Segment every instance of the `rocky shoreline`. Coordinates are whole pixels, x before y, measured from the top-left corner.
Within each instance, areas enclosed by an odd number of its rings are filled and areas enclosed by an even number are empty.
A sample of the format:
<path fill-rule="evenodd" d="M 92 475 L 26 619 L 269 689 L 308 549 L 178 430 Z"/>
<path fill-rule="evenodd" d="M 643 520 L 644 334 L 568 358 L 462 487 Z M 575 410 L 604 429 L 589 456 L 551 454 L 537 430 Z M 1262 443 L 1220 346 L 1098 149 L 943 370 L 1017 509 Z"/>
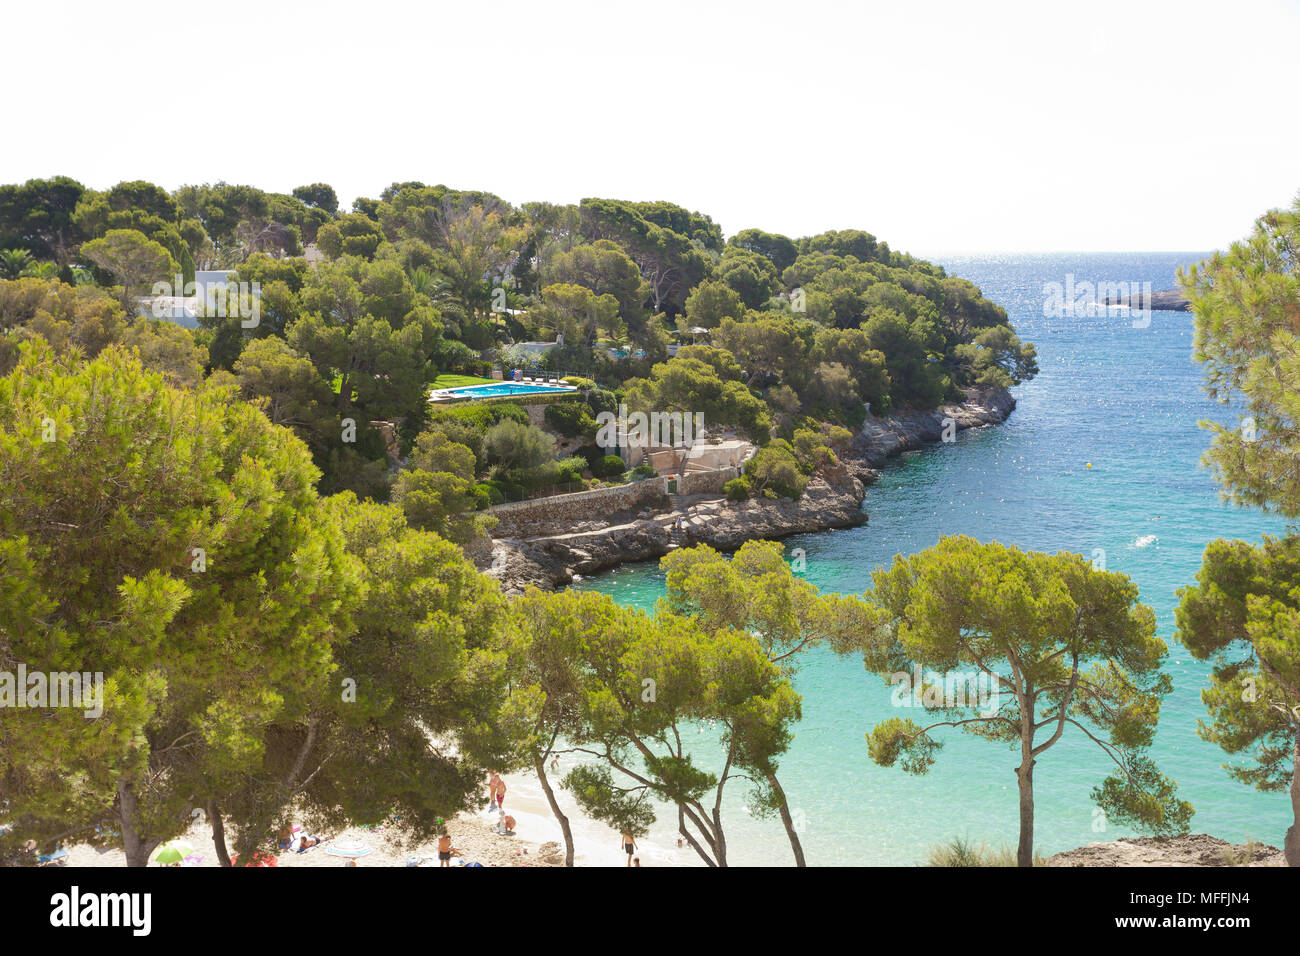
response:
<path fill-rule="evenodd" d="M 1286 866 L 1282 851 L 1270 845 L 1254 844 L 1235 845 L 1225 840 L 1204 834 L 1187 834 L 1173 837 L 1137 837 L 1090 844 L 1049 857 L 1045 862 L 1045 866 L 1078 867 L 1177 867 Z"/>
<path fill-rule="evenodd" d="M 875 468 L 894 455 L 941 441 L 945 433 L 1003 422 L 1015 407 L 1015 399 L 1005 390 L 971 390 L 963 403 L 926 411 L 904 410 L 888 416 L 869 416 L 839 464 L 813 475 L 799 501 L 760 499 L 733 503 L 719 493 L 667 497 L 639 508 L 581 522 L 559 522 L 539 535 L 494 538 L 491 553 L 482 558 L 485 573 L 497 578 L 505 593 L 520 593 L 530 585 L 549 590 L 571 584 L 577 575 L 588 575 L 625 563 L 658 559 L 675 548 L 703 543 L 724 551 L 733 551 L 749 540 L 774 540 L 805 533 L 858 526 L 868 520 L 861 507 L 867 486 L 879 476 Z"/>

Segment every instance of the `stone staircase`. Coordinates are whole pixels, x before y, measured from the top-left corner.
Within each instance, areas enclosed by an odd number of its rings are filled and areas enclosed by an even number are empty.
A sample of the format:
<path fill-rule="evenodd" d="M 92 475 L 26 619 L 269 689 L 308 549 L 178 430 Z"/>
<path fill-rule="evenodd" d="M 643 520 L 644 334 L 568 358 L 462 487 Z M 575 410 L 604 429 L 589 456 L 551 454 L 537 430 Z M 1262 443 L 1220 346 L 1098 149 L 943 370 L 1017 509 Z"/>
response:
<path fill-rule="evenodd" d="M 698 533 L 719 516 L 725 504 L 725 500 L 720 497 L 707 499 L 700 501 L 697 497 L 678 494 L 668 494 L 668 499 L 672 509 L 671 513 L 662 517 L 660 522 L 668 528 L 670 535 L 669 549 L 690 546 L 698 537 Z M 676 528 L 676 522 L 680 516 L 684 527 Z"/>

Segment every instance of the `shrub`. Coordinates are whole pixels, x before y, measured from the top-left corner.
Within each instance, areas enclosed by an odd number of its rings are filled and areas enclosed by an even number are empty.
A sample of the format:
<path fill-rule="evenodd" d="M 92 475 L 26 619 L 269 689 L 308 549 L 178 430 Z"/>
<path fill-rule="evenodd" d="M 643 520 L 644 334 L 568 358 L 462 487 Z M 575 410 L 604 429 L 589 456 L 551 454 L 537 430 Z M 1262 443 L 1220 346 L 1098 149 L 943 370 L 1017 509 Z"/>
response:
<path fill-rule="evenodd" d="M 584 457 L 575 455 L 564 459 L 558 462 L 558 472 L 557 483 L 567 483 L 580 482 L 584 471 L 589 467 L 587 461 Z"/>
<path fill-rule="evenodd" d="M 528 414 L 522 406 L 512 402 L 493 403 L 479 403 L 455 405 L 438 408 L 429 415 L 430 424 L 442 421 L 451 421 L 469 423 L 484 431 L 504 420 L 512 420 L 524 424 L 528 424 Z"/>
<path fill-rule="evenodd" d="M 834 461 L 834 456 L 829 447 L 829 438 L 819 430 L 803 428 L 794 431 L 791 443 L 800 468 L 805 474 L 811 474 L 819 467 L 828 465 Z"/>
<path fill-rule="evenodd" d="M 475 486 L 474 493 L 476 500 L 481 495 L 486 497 L 489 505 L 501 504 L 506 500 L 504 495 L 501 490 L 499 484 L 491 482 L 484 482 Z"/>
<path fill-rule="evenodd" d="M 553 462 L 556 449 L 555 439 L 535 426 L 508 420 L 492 426 L 484 435 L 484 451 L 488 463 L 506 472 L 525 473 Z"/>
<path fill-rule="evenodd" d="M 761 449 L 745 464 L 745 474 L 750 479 L 753 492 L 772 498 L 787 497 L 793 499 L 800 498 L 809 478 L 801 470 L 793 449 L 789 443 L 782 439 L 776 439 Z"/>
<path fill-rule="evenodd" d="M 657 471 L 653 466 L 648 464 L 641 464 L 632 469 L 630 476 L 634 481 L 657 476 Z"/>
<path fill-rule="evenodd" d="M 577 376 L 565 376 L 562 381 L 577 388 L 584 389 L 591 389 L 596 387 L 596 383 L 590 379 Z"/>
<path fill-rule="evenodd" d="M 588 405 L 578 401 L 567 401 L 546 406 L 544 416 L 546 423 L 561 435 L 572 438 L 579 437 L 594 438 L 596 433 L 596 423 Z"/>
<path fill-rule="evenodd" d="M 626 470 L 626 465 L 620 456 L 614 455 L 606 455 L 598 461 L 592 464 L 592 473 L 598 478 L 607 479 L 621 476 Z"/>
<path fill-rule="evenodd" d="M 493 502 L 490 490 L 482 483 L 473 486 L 470 490 L 469 495 L 473 503 L 474 510 L 483 510 L 490 506 Z"/>
<path fill-rule="evenodd" d="M 929 848 L 926 866 L 935 867 L 1016 867 L 1016 855 L 1014 849 L 1006 846 L 994 848 L 983 843 L 977 844 L 961 837 L 955 837 L 943 845 Z M 1045 859 L 1035 851 L 1033 866 L 1045 866 Z"/>
<path fill-rule="evenodd" d="M 576 454 L 581 456 L 587 461 L 589 470 L 595 475 L 597 468 L 597 463 L 601 461 L 605 456 L 605 450 L 594 444 L 585 445 L 576 450 Z"/>
<path fill-rule="evenodd" d="M 751 484 L 747 476 L 741 476 L 727 481 L 723 486 L 723 490 L 729 500 L 734 501 L 743 501 L 748 499 L 751 489 Z"/>
<path fill-rule="evenodd" d="M 593 388 L 585 393 L 584 397 L 594 416 L 602 412 L 617 413 L 619 400 L 615 392 L 600 388 Z"/>
<path fill-rule="evenodd" d="M 526 488 L 521 484 L 504 479 L 498 478 L 483 483 L 489 487 L 489 493 L 494 499 L 499 495 L 501 500 L 493 503 L 498 503 L 523 500 L 526 496 Z"/>

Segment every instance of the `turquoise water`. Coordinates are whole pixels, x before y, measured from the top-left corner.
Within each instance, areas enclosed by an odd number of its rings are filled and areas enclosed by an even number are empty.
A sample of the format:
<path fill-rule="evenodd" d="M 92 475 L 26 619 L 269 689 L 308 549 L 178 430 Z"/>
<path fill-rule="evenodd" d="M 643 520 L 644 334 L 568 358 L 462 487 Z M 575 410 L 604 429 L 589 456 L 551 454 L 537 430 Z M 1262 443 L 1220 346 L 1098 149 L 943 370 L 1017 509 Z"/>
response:
<path fill-rule="evenodd" d="M 1289 820 L 1286 794 L 1262 794 L 1230 779 L 1221 767 L 1228 755 L 1195 735 L 1209 665 L 1196 662 L 1172 637 L 1176 589 L 1193 581 L 1206 543 L 1216 537 L 1252 539 L 1285 530 L 1281 519 L 1222 504 L 1210 475 L 1198 462 L 1209 440 L 1198 419 L 1236 420 L 1230 411 L 1204 398 L 1199 368 L 1191 360 L 1192 315 L 1154 312 L 1148 328 L 1134 328 L 1129 316 L 1043 317 L 1045 282 L 1150 282 L 1155 290 L 1173 287 L 1176 266 L 1202 258 L 1193 253 L 982 257 L 944 260 L 950 272 L 970 279 L 1006 308 L 1020 334 L 1038 347 L 1041 375 L 1015 390 L 1019 406 L 1004 425 L 961 433 L 955 444 L 911 452 L 892 460 L 866 496 L 867 526 L 788 539 L 785 545 L 807 551 L 807 578 L 826 591 L 860 592 L 874 568 L 956 532 L 1045 551 L 1103 552 L 1107 568 L 1130 574 L 1157 615 L 1160 635 L 1171 644 L 1167 668 L 1176 686 L 1163 708 L 1154 756 L 1197 809 L 1191 829 L 1232 840 L 1256 839 L 1280 846 Z M 1015 843 L 1018 825 L 1013 752 L 957 731 L 945 731 L 945 746 L 929 775 L 919 778 L 869 763 L 863 734 L 879 721 L 901 713 L 890 705 L 890 689 L 854 660 L 816 649 L 806 657 L 795 683 L 803 697 L 803 719 L 779 772 L 792 806 L 806 822 L 802 837 L 810 864 L 912 864 L 924 861 L 927 847 L 957 834 L 993 845 Z M 1036 768 L 1036 845 L 1045 854 L 1130 833 L 1095 817 L 1088 793 L 1108 772 L 1108 757 L 1075 731 L 1042 756 Z M 729 841 L 733 863 L 786 865 L 792 858 L 779 821 L 754 821 L 745 810 L 745 784 L 728 791 Z M 581 582 L 630 605 L 649 608 L 664 591 L 655 565 L 635 565 Z M 671 818 L 651 835 L 670 844 Z"/>
<path fill-rule="evenodd" d="M 546 393 L 565 391 L 573 391 L 573 387 L 565 386 L 539 386 L 528 384 L 505 382 L 503 383 L 468 386 L 450 389 L 450 394 L 461 397 L 481 397 Z"/>

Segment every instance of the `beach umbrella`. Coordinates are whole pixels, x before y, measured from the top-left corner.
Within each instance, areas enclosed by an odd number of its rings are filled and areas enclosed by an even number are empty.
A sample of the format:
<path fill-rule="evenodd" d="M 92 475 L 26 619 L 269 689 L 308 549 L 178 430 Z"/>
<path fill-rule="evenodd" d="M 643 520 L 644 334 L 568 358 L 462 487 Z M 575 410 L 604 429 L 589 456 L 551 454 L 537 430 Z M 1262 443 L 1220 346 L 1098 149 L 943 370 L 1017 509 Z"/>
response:
<path fill-rule="evenodd" d="M 333 856 L 351 858 L 361 858 L 374 851 L 371 847 L 358 841 L 335 842 L 327 848 L 326 853 Z"/>
<path fill-rule="evenodd" d="M 151 854 L 149 861 L 154 863 L 167 864 L 180 863 L 188 856 L 192 855 L 196 852 L 191 845 L 181 840 L 173 840 L 161 845 Z"/>

